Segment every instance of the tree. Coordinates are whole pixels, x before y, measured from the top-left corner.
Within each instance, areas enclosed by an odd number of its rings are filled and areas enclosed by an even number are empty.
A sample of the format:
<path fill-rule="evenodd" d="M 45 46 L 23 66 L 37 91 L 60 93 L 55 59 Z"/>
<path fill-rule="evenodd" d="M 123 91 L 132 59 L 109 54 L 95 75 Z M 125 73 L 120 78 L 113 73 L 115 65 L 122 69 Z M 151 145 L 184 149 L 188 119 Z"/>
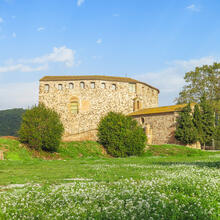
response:
<path fill-rule="evenodd" d="M 190 104 L 187 105 L 187 106 L 182 109 L 182 110 L 179 114 L 179 116 L 177 120 L 177 128 L 175 134 L 175 138 L 184 144 L 192 144 L 196 142 L 197 138 L 197 132 L 195 127 L 193 123 L 192 116 L 192 110 L 190 106 Z"/>
<path fill-rule="evenodd" d="M 206 96 L 204 94 L 201 98 L 200 102 L 200 106 L 202 114 L 202 122 L 203 138 L 201 143 L 204 145 L 207 144 L 211 144 L 212 141 L 215 137 L 216 131 L 215 124 L 215 120 L 214 111 L 212 106 L 207 100 Z"/>
<path fill-rule="evenodd" d="M 194 71 L 187 72 L 184 77 L 186 84 L 180 93 L 178 98 L 176 98 L 176 102 L 180 104 L 181 103 L 185 103 L 194 102 L 198 103 L 200 99 L 204 94 L 208 97 L 208 100 L 215 109 L 220 109 L 220 63 L 213 63 L 213 65 L 204 65 L 201 67 L 196 67 Z"/>
<path fill-rule="evenodd" d="M 34 107 L 31 109 L 27 110 L 24 114 L 22 119 L 22 123 L 19 132 L 19 137 L 21 142 L 24 143 L 28 144 L 29 146 L 39 150 L 40 149 L 48 151 L 56 151 L 59 146 L 64 129 L 59 116 L 55 111 L 46 107 L 42 104 L 38 104 L 40 105 Z"/>
<path fill-rule="evenodd" d="M 124 157 L 134 155 L 140 155 L 142 154 L 146 144 L 146 137 L 145 133 L 135 120 L 130 117 L 124 115 L 120 113 L 109 112 L 104 118 L 102 118 L 98 126 L 98 135 L 99 141 L 106 149 L 109 154 L 115 157 Z"/>
<path fill-rule="evenodd" d="M 200 110 L 200 108 L 198 104 L 197 103 L 194 107 L 193 116 L 193 123 L 196 129 L 196 140 L 200 142 L 201 143 L 205 142 L 204 141 L 203 123 L 202 122 L 202 114 Z"/>

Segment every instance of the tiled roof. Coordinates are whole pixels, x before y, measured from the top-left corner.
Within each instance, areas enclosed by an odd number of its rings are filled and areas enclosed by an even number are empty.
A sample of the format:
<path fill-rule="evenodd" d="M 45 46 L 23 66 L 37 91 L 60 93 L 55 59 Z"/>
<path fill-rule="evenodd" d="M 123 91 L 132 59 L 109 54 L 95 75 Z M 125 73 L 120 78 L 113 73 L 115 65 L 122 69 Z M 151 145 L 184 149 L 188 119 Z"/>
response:
<path fill-rule="evenodd" d="M 163 113 L 176 112 L 180 111 L 188 104 L 180 104 L 178 105 L 164 106 L 160 107 L 150 108 L 142 109 L 140 110 L 129 114 L 129 116 L 136 116 L 141 115 L 156 114 Z M 195 104 L 196 103 L 191 103 L 192 108 Z"/>
<path fill-rule="evenodd" d="M 137 83 L 141 83 L 150 87 L 157 90 L 159 93 L 159 89 L 156 88 L 146 83 L 142 82 L 139 81 L 131 78 L 125 77 L 116 77 L 112 76 L 94 75 L 84 75 L 80 76 L 46 76 L 40 79 L 40 81 L 63 81 L 80 80 L 98 80 L 109 81 L 124 82 Z"/>

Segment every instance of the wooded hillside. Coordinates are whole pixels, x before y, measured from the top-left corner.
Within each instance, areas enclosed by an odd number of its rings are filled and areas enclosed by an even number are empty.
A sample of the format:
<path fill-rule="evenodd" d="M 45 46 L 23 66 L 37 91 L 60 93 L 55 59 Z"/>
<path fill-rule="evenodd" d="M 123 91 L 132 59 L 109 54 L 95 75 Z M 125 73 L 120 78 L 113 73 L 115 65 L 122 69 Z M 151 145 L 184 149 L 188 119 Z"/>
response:
<path fill-rule="evenodd" d="M 24 109 L 20 108 L 15 108 L 17 109 L 1 110 L 0 111 L 0 136 L 17 136 L 17 131 L 19 130 L 22 117 L 22 115 L 25 111 Z"/>

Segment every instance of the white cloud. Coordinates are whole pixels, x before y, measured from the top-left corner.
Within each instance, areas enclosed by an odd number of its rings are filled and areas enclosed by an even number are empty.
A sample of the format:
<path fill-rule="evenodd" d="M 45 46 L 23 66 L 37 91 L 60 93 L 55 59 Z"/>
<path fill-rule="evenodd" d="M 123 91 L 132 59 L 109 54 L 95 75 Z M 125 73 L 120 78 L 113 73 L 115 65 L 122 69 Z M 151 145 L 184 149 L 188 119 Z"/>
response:
<path fill-rule="evenodd" d="M 1 99 L 0 105 L 0 109 L 4 109 L 21 107 L 25 108 L 30 107 L 38 102 L 38 82 L 32 82 L 28 83 L 14 83 L 4 84 L 0 84 L 0 101 Z M 6 99 L 6 95 L 7 93 L 7 97 Z"/>
<path fill-rule="evenodd" d="M 77 0 L 77 6 L 80 7 L 85 1 L 86 0 Z"/>
<path fill-rule="evenodd" d="M 12 34 L 13 39 L 14 38 L 16 38 L 16 33 L 14 31 Z"/>
<path fill-rule="evenodd" d="M 199 7 L 197 7 L 197 6 L 193 4 L 186 7 L 186 9 L 193 11 L 198 11 L 196 12 L 200 11 Z"/>
<path fill-rule="evenodd" d="M 103 43 L 102 42 L 102 39 L 100 38 L 98 39 L 97 39 L 96 43 L 99 44 Z"/>
<path fill-rule="evenodd" d="M 3 23 L 4 20 L 2 20 L 4 19 L 0 17 L 0 23 Z"/>
<path fill-rule="evenodd" d="M 17 17 L 13 15 L 13 16 L 10 17 L 13 19 L 15 19 Z"/>
<path fill-rule="evenodd" d="M 41 27 L 37 28 L 37 31 L 40 32 L 45 30 L 45 27 Z"/>
<path fill-rule="evenodd" d="M 160 90 L 160 105 L 168 105 L 173 104 L 174 99 L 176 98 L 181 90 L 185 83 L 184 78 L 185 73 L 187 72 L 195 69 L 195 67 L 205 65 L 210 65 L 214 63 L 212 62 L 216 62 L 220 61 L 220 59 L 219 58 L 211 57 L 203 57 L 199 59 L 183 60 L 177 60 L 167 63 L 168 67 L 157 72 L 150 72 L 145 74 L 137 75 L 136 78 L 153 86 L 154 86 Z"/>
<path fill-rule="evenodd" d="M 52 63 L 63 63 L 68 67 L 72 67 L 73 65 L 77 65 L 77 63 L 75 63 L 75 51 L 64 46 L 59 48 L 55 47 L 54 47 L 52 53 L 30 59 L 20 59 L 16 61 L 12 59 L 10 59 L 7 61 L 5 66 L 0 66 L 0 72 L 4 73 L 5 72 L 11 72 L 15 71 L 24 72 L 34 72 L 39 71 L 46 70 L 49 68 L 49 64 Z"/>
<path fill-rule="evenodd" d="M 64 46 L 63 46 L 59 48 L 55 47 L 53 48 L 53 52 L 49 54 L 38 57 L 32 59 L 28 59 L 22 60 L 20 61 L 24 63 L 39 64 L 53 62 L 59 62 L 63 63 L 67 66 L 70 67 L 74 65 L 75 55 L 75 51 L 74 51 L 71 49 L 67 48 Z"/>
<path fill-rule="evenodd" d="M 48 66 L 46 65 L 39 66 L 35 67 L 27 66 L 29 65 L 19 64 L 13 64 L 15 65 L 11 65 L 0 67 L 0 73 L 12 72 L 16 71 L 23 72 L 34 72 L 38 71 L 47 70 L 48 68 Z"/>
<path fill-rule="evenodd" d="M 119 17 L 120 15 L 116 13 L 112 15 L 114 16 L 112 17 Z"/>

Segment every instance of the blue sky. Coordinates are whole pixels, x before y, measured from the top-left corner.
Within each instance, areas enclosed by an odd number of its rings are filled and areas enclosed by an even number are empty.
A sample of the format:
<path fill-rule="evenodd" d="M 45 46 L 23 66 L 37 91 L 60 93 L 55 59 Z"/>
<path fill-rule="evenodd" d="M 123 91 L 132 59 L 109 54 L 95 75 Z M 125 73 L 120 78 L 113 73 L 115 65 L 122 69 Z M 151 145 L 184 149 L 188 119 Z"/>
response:
<path fill-rule="evenodd" d="M 37 102 L 38 96 L 38 80 L 45 75 L 89 75 L 94 74 L 118 76 L 126 76 L 146 82 L 160 89 L 159 105 L 170 105 L 178 94 L 184 83 L 183 77 L 186 72 L 204 64 L 211 64 L 215 61 L 219 62 L 220 52 L 220 45 L 219 41 L 220 31 L 220 0 L 215 0 L 0 0 L 0 109 L 31 106 Z"/>

